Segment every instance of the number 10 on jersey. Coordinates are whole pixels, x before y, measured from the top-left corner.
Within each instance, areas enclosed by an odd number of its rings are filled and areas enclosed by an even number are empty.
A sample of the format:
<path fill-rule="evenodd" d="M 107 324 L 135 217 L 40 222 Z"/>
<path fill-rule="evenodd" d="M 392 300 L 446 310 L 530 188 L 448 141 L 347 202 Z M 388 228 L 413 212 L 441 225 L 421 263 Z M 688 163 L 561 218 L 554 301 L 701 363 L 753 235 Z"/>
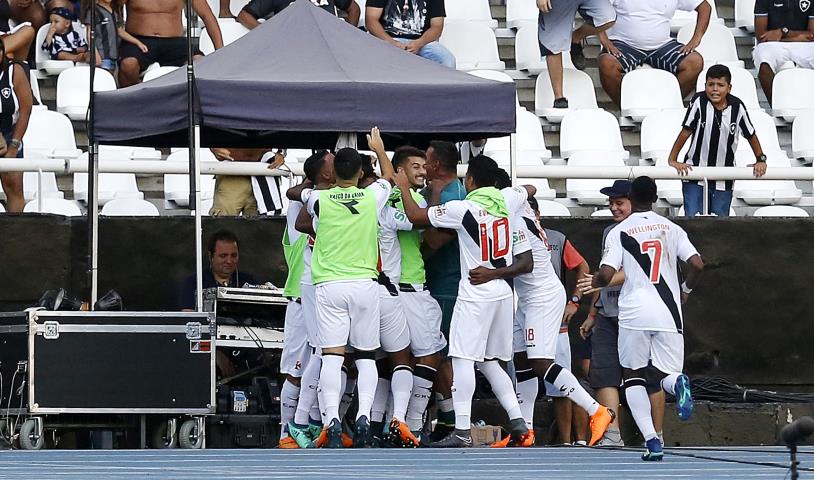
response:
<path fill-rule="evenodd" d="M 646 241 L 641 244 L 641 254 L 649 254 L 651 258 L 650 279 L 651 283 L 655 284 L 659 283 L 660 273 L 660 265 L 663 247 L 661 240 L 655 239 Z M 654 254 L 650 255 L 651 250 Z"/>
<path fill-rule="evenodd" d="M 487 224 L 479 224 L 480 242 L 482 256 L 481 260 L 485 262 L 502 258 L 506 256 L 509 252 L 511 241 L 511 235 L 508 218 L 501 218 L 494 221 L 491 226 L 492 236 L 491 248 L 487 232 L 488 228 Z"/>

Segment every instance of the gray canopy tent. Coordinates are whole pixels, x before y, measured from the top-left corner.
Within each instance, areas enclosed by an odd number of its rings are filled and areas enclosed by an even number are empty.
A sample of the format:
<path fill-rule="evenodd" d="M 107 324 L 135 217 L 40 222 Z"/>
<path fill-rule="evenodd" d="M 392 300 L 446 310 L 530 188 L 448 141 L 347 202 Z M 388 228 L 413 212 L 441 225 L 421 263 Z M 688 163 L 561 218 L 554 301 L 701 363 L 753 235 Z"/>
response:
<path fill-rule="evenodd" d="M 365 145 L 365 132 L 378 125 L 389 147 L 403 144 L 424 145 L 431 139 L 459 141 L 508 135 L 515 131 L 515 85 L 487 80 L 452 70 L 396 48 L 352 26 L 305 0 L 298 0 L 282 12 L 233 43 L 195 62 L 193 67 L 182 68 L 154 80 L 119 90 L 93 94 L 91 120 L 92 143 L 161 147 L 190 146 L 191 204 L 195 210 L 199 290 L 201 281 L 200 196 L 197 191 L 199 173 L 197 148 L 202 146 L 235 147 L 334 148 L 341 133 L 356 134 L 358 145 Z M 91 251 L 91 298 L 96 299 L 95 256 Z M 96 211 L 92 208 L 89 237 L 96 236 Z M 89 184 L 91 199 L 95 198 L 95 189 Z"/>

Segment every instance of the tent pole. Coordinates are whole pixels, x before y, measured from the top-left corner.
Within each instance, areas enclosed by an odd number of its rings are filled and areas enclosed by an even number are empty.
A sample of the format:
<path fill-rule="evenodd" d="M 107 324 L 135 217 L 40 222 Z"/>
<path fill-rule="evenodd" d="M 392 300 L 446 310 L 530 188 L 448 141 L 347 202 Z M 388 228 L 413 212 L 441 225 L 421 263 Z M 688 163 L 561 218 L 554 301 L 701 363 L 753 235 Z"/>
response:
<path fill-rule="evenodd" d="M 509 138 L 510 142 L 510 169 L 509 173 L 511 178 L 512 184 L 515 184 L 517 179 L 517 142 L 516 133 L 511 133 Z"/>
<path fill-rule="evenodd" d="M 200 157 L 199 128 L 194 119 L 194 77 L 192 31 L 192 23 L 193 17 L 192 0 L 186 1 L 187 68 L 188 137 L 190 195 L 189 204 L 194 209 L 195 225 L 195 253 L 196 275 L 196 311 L 203 312 L 202 271 L 202 224 L 199 186 L 200 166 L 198 161 Z"/>
<path fill-rule="evenodd" d="M 94 91 L 96 55 L 95 27 L 96 23 L 96 0 L 92 0 L 90 7 L 90 18 L 91 30 L 89 50 L 90 54 L 89 71 L 89 96 L 87 132 L 89 142 L 88 161 L 88 277 L 90 288 L 90 295 L 89 308 L 92 309 L 98 297 L 98 168 L 98 144 L 95 139 L 94 116 L 95 104 Z"/>

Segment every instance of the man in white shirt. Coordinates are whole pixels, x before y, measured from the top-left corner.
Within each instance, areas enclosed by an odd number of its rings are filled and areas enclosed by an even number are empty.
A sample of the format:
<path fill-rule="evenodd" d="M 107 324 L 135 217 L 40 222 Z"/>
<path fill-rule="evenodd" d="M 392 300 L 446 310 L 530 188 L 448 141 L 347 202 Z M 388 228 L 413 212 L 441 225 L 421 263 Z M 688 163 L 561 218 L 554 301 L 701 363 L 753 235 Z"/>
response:
<path fill-rule="evenodd" d="M 658 2 L 651 0 L 610 0 L 617 13 L 616 23 L 606 32 L 600 32 L 599 37 L 603 47 L 598 58 L 602 86 L 617 106 L 621 104 L 621 84 L 623 75 L 644 64 L 673 73 L 677 78 L 681 88 L 682 98 L 695 91 L 696 80 L 703 68 L 703 59 L 699 53 L 695 52 L 709 24 L 712 9 L 706 0 L 666 0 Z M 676 10 L 696 11 L 698 15 L 694 33 L 690 41 L 685 46 L 670 37 L 670 21 Z"/>
<path fill-rule="evenodd" d="M 689 378 L 682 373 L 684 360 L 683 321 L 681 307 L 697 284 L 704 267 L 701 257 L 681 227 L 652 211 L 652 205 L 657 198 L 656 184 L 650 177 L 639 177 L 632 183 L 630 197 L 634 212 L 608 233 L 600 269 L 593 279 L 592 287 L 606 287 L 617 271 L 624 270 L 625 277 L 619 298 L 619 325 L 618 346 L 620 363 L 623 369 L 625 394 L 634 419 L 646 442 L 647 449 L 641 459 L 648 461 L 657 461 L 663 458 L 661 442 L 653 425 L 650 402 L 645 387 L 645 370 L 650 362 L 665 375 L 661 383 L 663 390 L 676 397 L 676 407 L 680 420 L 688 420 L 693 408 Z M 688 268 L 685 282 L 679 286 L 678 260 L 687 262 Z"/>

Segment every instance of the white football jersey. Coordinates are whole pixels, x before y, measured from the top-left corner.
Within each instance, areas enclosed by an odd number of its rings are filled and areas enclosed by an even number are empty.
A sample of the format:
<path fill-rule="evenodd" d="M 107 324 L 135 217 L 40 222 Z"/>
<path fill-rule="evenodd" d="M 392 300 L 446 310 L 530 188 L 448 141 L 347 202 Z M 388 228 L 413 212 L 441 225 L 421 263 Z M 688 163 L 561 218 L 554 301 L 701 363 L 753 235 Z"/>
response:
<path fill-rule="evenodd" d="M 391 206 L 385 206 L 379 213 L 379 243 L 380 269 L 388 278 L 392 284 L 396 285 L 400 283 L 401 271 L 401 250 L 397 234 L 398 231 L 407 231 L 412 230 L 413 226 L 404 213 Z"/>
<path fill-rule="evenodd" d="M 431 225 L 437 228 L 447 228 L 456 230 L 459 244 L 461 271 L 461 279 L 459 283 L 458 298 L 462 300 L 478 302 L 501 300 L 512 296 L 512 290 L 505 280 L 493 280 L 481 285 L 472 285 L 469 280 L 469 271 L 480 266 L 488 268 L 499 268 L 511 265 L 513 254 L 513 226 L 508 217 L 496 217 L 489 214 L 479 205 L 469 200 L 456 200 L 429 208 L 428 215 Z M 517 211 L 522 202 L 528 197 L 524 188 L 521 193 L 512 187 L 502 191 L 509 212 Z"/>
<path fill-rule="evenodd" d="M 551 249 L 548 243 L 545 231 L 540 225 L 534 212 L 526 202 L 519 214 L 515 215 L 515 227 L 527 237 L 531 247 L 534 263 L 534 268 L 532 272 L 516 277 L 515 286 L 518 297 L 521 301 L 533 300 L 543 294 L 549 294 L 553 291 L 560 290 L 564 288 L 554 269 L 551 259 Z"/>
<path fill-rule="evenodd" d="M 634 212 L 608 233 L 601 263 L 617 270 L 624 269 L 625 279 L 619 298 L 619 327 L 640 330 L 665 331 L 683 333 L 683 325 L 680 296 L 679 259 L 685 261 L 698 253 L 683 229 L 669 220 L 653 212 Z"/>
<path fill-rule="evenodd" d="M 309 235 L 306 246 L 303 252 L 303 264 L 304 266 L 300 284 L 312 285 L 311 268 L 311 263 L 313 251 L 313 247 L 315 243 L 315 239 L 313 236 Z M 302 191 L 303 209 L 310 202 L 313 197 L 315 202 L 319 195 L 319 190 L 306 189 Z M 314 216 L 312 218 L 313 229 L 316 230 L 318 219 L 318 217 Z"/>

